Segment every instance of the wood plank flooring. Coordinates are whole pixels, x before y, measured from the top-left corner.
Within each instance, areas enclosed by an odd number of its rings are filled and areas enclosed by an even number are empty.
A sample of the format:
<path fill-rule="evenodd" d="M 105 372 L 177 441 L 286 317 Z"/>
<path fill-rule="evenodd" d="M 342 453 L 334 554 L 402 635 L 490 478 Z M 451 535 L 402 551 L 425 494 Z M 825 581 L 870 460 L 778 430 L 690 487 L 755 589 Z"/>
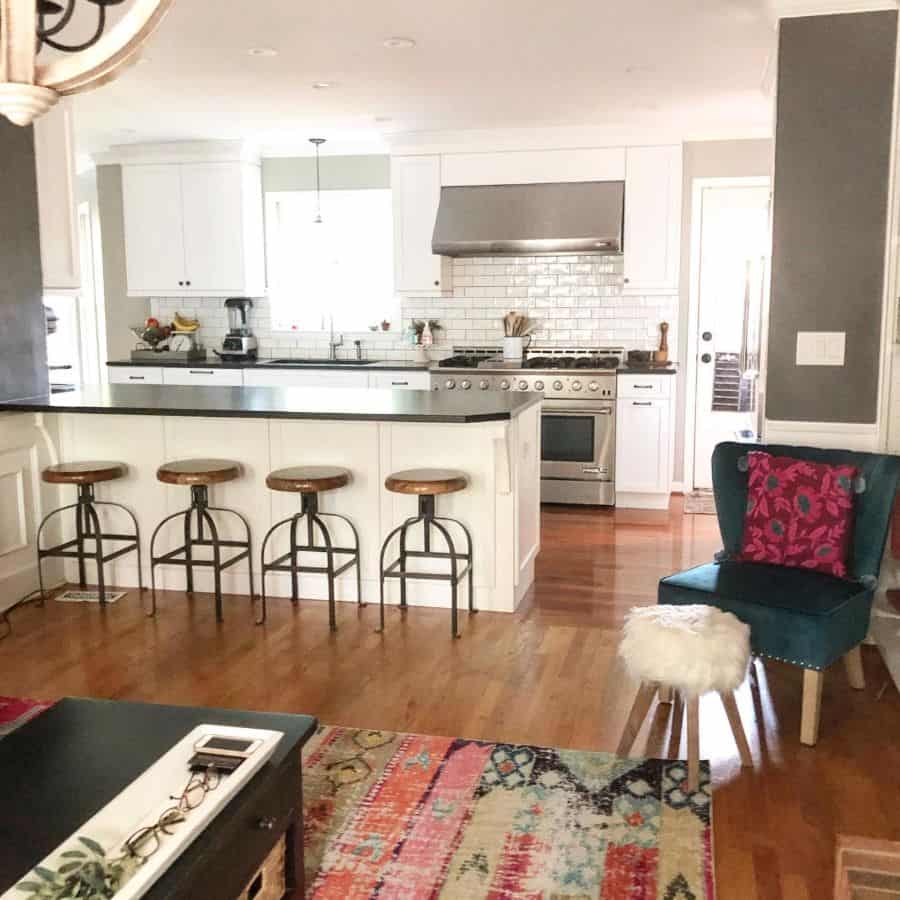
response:
<path fill-rule="evenodd" d="M 247 597 L 226 597 L 224 626 L 215 624 L 210 596 L 162 593 L 158 618 L 145 619 L 136 592 L 109 609 L 57 603 L 15 611 L 12 636 L 0 642 L 0 694 L 50 698 L 71 695 L 309 713 L 328 723 L 584 749 L 615 750 L 636 690 L 614 657 L 622 616 L 632 605 L 654 603 L 659 576 L 708 559 L 720 547 L 714 516 L 683 516 L 678 501 L 669 514 L 545 507 L 536 583 L 517 614 L 461 615 L 463 639 L 450 641 L 448 612 L 411 608 L 405 621 L 391 608 L 385 636 L 374 634 L 378 608 L 338 605 L 339 633 L 329 634 L 325 604 L 271 601 L 269 624 L 256 629 Z M 831 896 L 835 837 L 839 832 L 900 841 L 900 697 L 891 685 L 879 701 L 875 695 L 889 677 L 875 649 L 864 648 L 865 692 L 851 691 L 842 665 L 826 673 L 819 746 L 809 749 L 799 744 L 801 674 L 795 669 L 767 661 L 738 693 L 738 703 L 756 767 L 742 771 L 724 711 L 715 695 L 701 702 L 701 755 L 711 759 L 716 783 L 714 843 L 719 900 L 823 900 Z M 632 751 L 652 755 L 686 754 L 686 731 L 667 708 L 655 706 Z"/>

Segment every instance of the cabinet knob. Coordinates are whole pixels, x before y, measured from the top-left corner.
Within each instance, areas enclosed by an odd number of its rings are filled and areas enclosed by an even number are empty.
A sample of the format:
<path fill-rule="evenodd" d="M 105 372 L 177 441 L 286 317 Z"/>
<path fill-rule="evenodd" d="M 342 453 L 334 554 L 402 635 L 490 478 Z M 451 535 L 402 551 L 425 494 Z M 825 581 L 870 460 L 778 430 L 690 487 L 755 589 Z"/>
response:
<path fill-rule="evenodd" d="M 440 285 L 440 281 L 439 280 L 435 280 L 434 284 L 435 286 L 439 286 Z"/>
<path fill-rule="evenodd" d="M 626 277 L 622 281 L 626 284 L 630 283 L 630 278 Z"/>
<path fill-rule="evenodd" d="M 178 282 L 179 286 L 184 286 L 184 281 L 180 281 Z"/>
<path fill-rule="evenodd" d="M 190 286 L 191 285 L 191 281 L 189 280 L 184 283 L 188 286 Z"/>

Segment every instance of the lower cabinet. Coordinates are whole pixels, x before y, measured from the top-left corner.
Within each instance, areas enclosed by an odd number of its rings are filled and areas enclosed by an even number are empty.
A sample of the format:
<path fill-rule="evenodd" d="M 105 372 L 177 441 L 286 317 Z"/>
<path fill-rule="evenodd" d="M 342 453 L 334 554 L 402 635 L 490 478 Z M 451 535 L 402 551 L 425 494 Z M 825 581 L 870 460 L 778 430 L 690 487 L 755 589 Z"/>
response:
<path fill-rule="evenodd" d="M 631 375 L 632 383 L 624 383 L 620 376 L 616 424 L 616 484 L 617 506 L 639 508 L 668 508 L 671 490 L 673 437 L 672 376 L 656 376 L 642 377 L 639 383 Z"/>
<path fill-rule="evenodd" d="M 163 383 L 167 385 L 238 387 L 243 385 L 243 371 L 239 369 L 205 368 L 187 368 L 174 367 L 163 369 Z"/>
<path fill-rule="evenodd" d="M 163 384 L 163 368 L 158 366 L 108 366 L 107 371 L 109 384 L 148 384 L 159 385 Z"/>
<path fill-rule="evenodd" d="M 244 370 L 244 385 L 263 387 L 328 387 L 367 388 L 369 384 L 369 375 L 364 371 L 343 371 L 339 372 L 315 370 L 300 371 L 272 369 L 256 369 L 252 370 Z"/>

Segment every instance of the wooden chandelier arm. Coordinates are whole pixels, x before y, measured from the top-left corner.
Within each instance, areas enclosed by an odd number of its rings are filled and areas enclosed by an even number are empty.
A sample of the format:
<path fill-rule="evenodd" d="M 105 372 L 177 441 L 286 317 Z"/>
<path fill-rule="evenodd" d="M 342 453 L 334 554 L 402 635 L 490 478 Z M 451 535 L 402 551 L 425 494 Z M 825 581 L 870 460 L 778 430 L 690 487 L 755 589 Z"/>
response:
<path fill-rule="evenodd" d="M 112 80 L 137 59 L 137 54 L 145 42 L 156 29 L 173 4 L 175 0 L 135 0 L 132 6 L 119 22 L 93 46 L 85 50 L 55 59 L 47 64 L 36 66 L 34 83 L 51 89 L 62 95 L 71 94 L 93 89 Z M 0 0 L 0 7 L 5 15 L 8 6 L 15 5 L 14 0 Z"/>
<path fill-rule="evenodd" d="M 34 3 L 22 3 L 15 0 L 0 0 L 0 82 L 11 82 L 29 84 L 34 83 L 34 59 L 35 33 L 37 22 L 36 8 Z"/>

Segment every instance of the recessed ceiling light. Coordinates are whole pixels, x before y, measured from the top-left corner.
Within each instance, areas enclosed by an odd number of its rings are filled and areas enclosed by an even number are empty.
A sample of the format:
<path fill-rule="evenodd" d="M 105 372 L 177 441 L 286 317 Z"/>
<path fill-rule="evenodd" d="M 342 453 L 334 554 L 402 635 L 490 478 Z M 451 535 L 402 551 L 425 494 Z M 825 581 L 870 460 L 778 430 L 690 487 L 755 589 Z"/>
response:
<path fill-rule="evenodd" d="M 324 81 L 317 81 L 312 83 L 312 88 L 318 90 L 326 90 L 331 88 L 335 86 L 334 82 Z"/>
<path fill-rule="evenodd" d="M 270 47 L 254 47 L 247 50 L 248 55 L 259 57 L 274 57 L 278 55 L 279 51 Z"/>
<path fill-rule="evenodd" d="M 391 49 L 410 49 L 416 47 L 416 41 L 410 38 L 404 37 L 391 37 L 383 41 L 384 47 Z"/>

